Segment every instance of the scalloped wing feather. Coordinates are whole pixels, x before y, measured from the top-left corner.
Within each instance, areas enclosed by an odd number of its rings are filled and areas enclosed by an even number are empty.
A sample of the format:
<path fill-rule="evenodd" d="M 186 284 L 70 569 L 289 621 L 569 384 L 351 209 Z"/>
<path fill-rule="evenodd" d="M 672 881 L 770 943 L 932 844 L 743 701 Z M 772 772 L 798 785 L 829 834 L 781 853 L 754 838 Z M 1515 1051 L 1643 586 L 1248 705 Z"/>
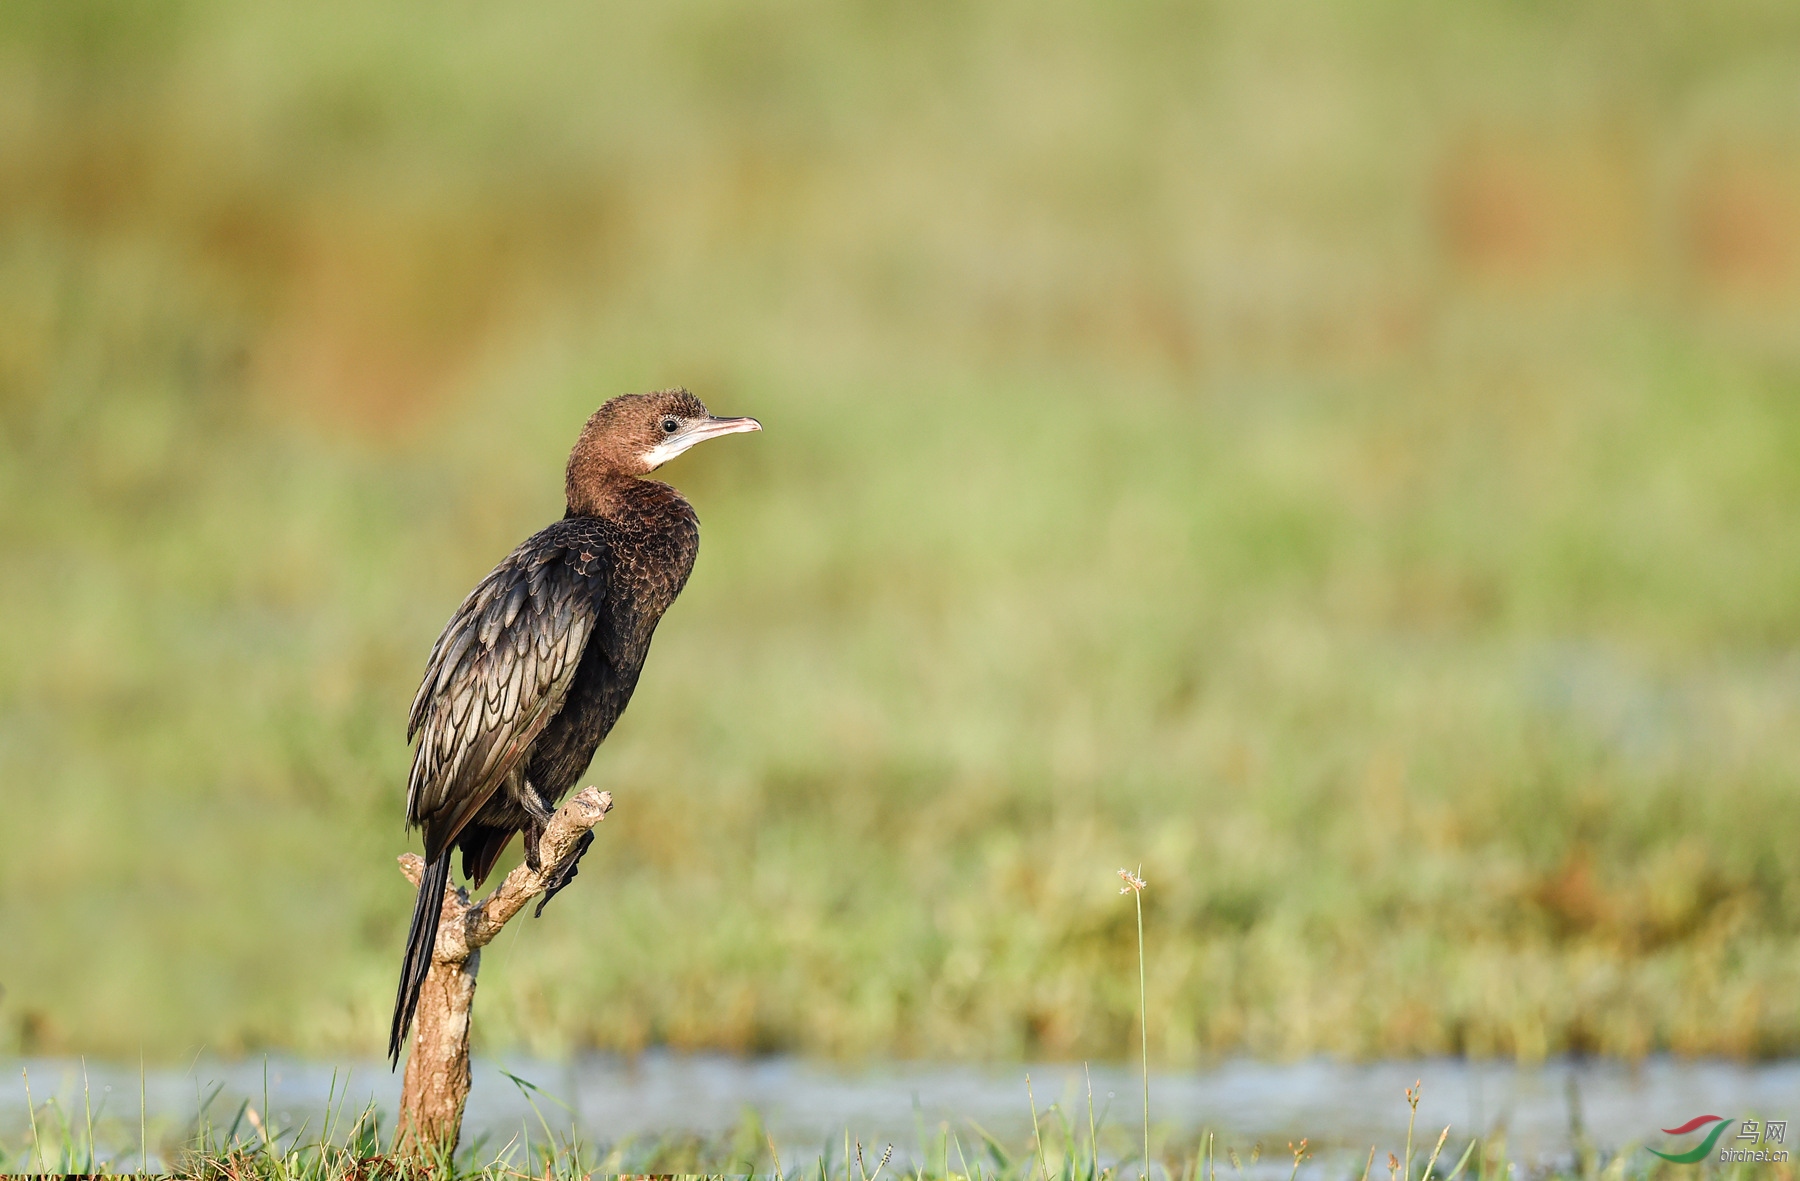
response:
<path fill-rule="evenodd" d="M 605 563 L 580 561 L 567 549 L 540 534 L 502 562 L 464 599 L 435 645 L 410 712 L 408 738 L 418 737 L 408 784 L 407 823 L 427 827 L 427 858 L 437 856 L 515 769 L 543 729 L 556 716 L 574 680 L 584 646 L 594 638 L 598 602 L 605 587 Z"/>

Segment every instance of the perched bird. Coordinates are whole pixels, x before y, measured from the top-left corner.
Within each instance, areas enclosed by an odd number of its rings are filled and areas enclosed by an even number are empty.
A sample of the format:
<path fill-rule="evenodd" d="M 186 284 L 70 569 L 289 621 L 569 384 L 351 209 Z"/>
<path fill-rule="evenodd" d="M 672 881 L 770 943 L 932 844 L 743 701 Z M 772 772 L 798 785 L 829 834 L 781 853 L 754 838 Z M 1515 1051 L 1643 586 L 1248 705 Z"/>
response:
<path fill-rule="evenodd" d="M 524 834 L 524 857 L 536 870 L 541 832 L 630 701 L 658 621 L 684 586 L 696 559 L 699 531 L 694 509 L 673 487 L 643 477 L 704 439 L 762 428 L 755 418 L 713 418 L 699 399 L 683 389 L 612 398 L 588 419 L 567 461 L 565 516 L 515 548 L 462 602 L 434 645 L 410 712 L 408 740 L 418 737 L 408 782 L 407 825 L 423 828 L 426 865 L 412 916 L 391 1027 L 390 1056 L 396 1067 L 429 967 L 454 850 L 460 849 L 463 873 L 478 888 L 516 832 Z M 591 833 L 552 872 L 542 906 L 573 877 Z"/>

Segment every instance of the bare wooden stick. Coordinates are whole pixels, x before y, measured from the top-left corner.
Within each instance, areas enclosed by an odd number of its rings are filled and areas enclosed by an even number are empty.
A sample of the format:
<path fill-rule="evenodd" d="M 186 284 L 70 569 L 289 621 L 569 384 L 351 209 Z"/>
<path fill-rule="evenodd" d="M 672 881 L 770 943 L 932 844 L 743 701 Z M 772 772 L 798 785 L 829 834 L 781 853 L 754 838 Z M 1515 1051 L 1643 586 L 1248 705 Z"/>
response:
<path fill-rule="evenodd" d="M 456 1147 L 471 1080 L 469 1056 L 470 1017 L 482 947 L 493 940 L 507 922 L 547 888 L 551 874 L 612 808 L 611 794 L 586 787 L 557 810 L 539 842 L 540 871 L 522 863 L 513 869 L 493 892 L 476 904 L 460 886 L 446 890 L 432 960 L 416 1010 L 412 1047 L 404 1076 L 396 1143 L 398 1150 L 417 1156 L 448 1157 Z M 400 870 L 418 889 L 426 865 L 420 856 L 408 852 L 399 858 Z"/>

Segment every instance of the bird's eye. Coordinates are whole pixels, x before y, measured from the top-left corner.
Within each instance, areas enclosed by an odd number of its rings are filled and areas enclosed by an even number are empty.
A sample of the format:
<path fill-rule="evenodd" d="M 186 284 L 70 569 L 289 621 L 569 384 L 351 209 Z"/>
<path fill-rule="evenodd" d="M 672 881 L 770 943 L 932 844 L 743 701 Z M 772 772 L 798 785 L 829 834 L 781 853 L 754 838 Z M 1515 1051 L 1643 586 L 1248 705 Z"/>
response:
<path fill-rule="evenodd" d="M 668 434 L 673 434 L 678 430 L 680 425 L 679 420 L 673 417 L 667 417 L 662 420 L 661 425 L 662 430 Z"/>

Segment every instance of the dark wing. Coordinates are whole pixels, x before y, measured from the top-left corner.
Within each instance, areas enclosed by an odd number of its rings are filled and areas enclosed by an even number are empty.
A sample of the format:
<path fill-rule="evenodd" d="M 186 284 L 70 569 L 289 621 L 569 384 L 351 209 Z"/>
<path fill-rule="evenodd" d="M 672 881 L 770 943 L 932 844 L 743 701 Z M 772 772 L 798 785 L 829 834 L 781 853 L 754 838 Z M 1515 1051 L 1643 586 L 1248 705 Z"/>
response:
<path fill-rule="evenodd" d="M 599 603 L 604 599 L 611 556 L 603 542 L 592 536 L 562 539 L 556 525 L 529 540 L 492 571 L 465 599 L 435 644 L 409 716 L 408 738 L 419 735 L 408 784 L 407 823 L 425 827 L 427 861 L 435 861 L 512 771 L 562 705 L 595 627 Z"/>

